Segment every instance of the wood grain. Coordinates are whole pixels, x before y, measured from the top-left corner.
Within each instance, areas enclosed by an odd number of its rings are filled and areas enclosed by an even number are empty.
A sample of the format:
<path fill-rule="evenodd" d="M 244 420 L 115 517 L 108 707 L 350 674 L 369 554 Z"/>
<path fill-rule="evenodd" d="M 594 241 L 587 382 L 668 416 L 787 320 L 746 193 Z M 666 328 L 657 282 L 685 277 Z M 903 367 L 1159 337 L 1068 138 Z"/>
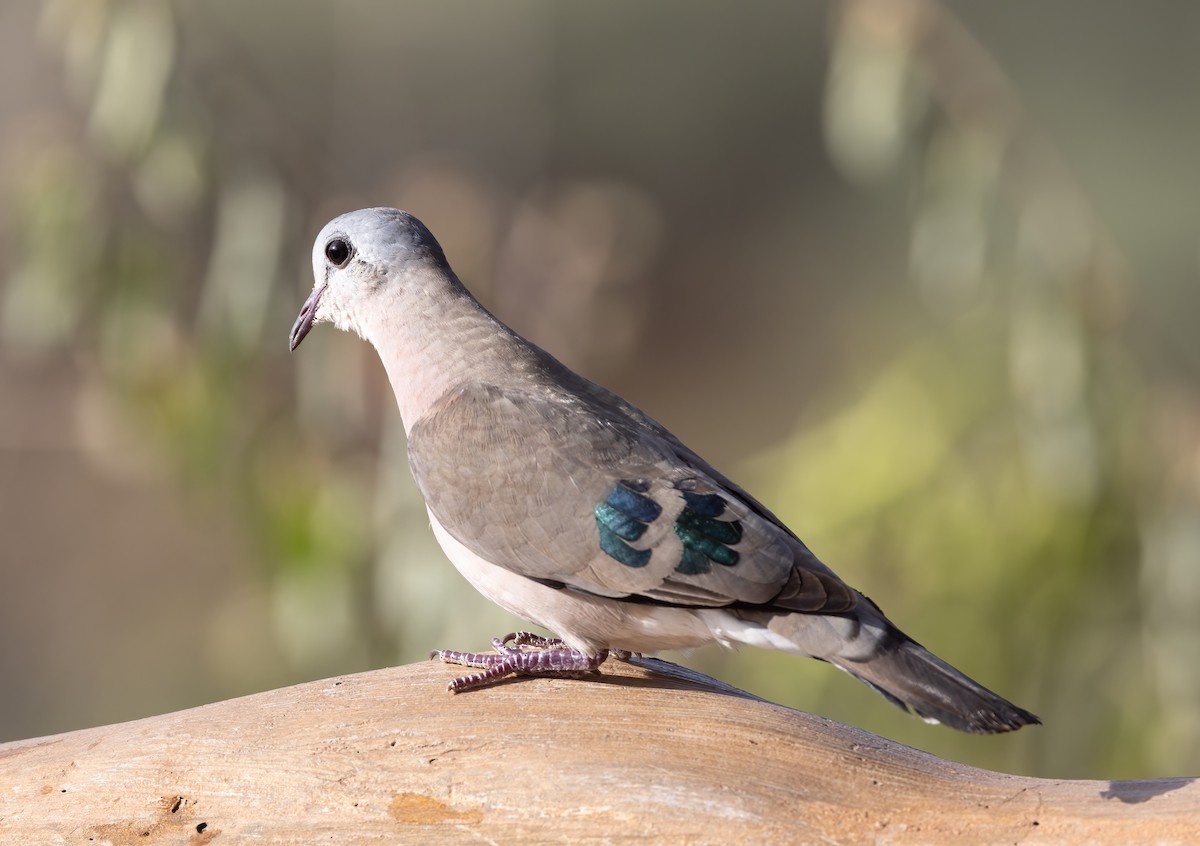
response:
<path fill-rule="evenodd" d="M 137 721 L 0 745 L 0 843 L 439 843 L 973 843 L 1200 843 L 1200 785 L 1190 778 L 1137 781 L 1059 781 L 1010 776 L 954 764 L 843 725 L 762 701 L 682 668 L 647 660 L 638 666 L 609 662 L 600 677 L 583 681 L 528 679 L 451 697 L 443 687 L 461 668 L 426 663 L 319 681 Z"/>

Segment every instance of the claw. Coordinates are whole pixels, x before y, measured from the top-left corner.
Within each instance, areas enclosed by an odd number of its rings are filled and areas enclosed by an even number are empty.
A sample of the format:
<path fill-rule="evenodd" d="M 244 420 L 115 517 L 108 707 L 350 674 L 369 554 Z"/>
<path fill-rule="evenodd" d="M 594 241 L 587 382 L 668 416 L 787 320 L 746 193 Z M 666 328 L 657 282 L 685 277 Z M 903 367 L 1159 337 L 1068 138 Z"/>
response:
<path fill-rule="evenodd" d="M 448 690 L 453 693 L 486 686 L 510 675 L 521 675 L 551 677 L 579 677 L 586 673 L 596 671 L 608 656 L 608 650 L 602 650 L 593 656 L 566 646 L 562 640 L 547 638 L 527 632 L 516 632 L 492 640 L 493 653 L 473 653 L 450 650 L 435 650 L 430 656 L 444 662 L 479 668 L 481 672 L 458 678 L 448 683 Z"/>

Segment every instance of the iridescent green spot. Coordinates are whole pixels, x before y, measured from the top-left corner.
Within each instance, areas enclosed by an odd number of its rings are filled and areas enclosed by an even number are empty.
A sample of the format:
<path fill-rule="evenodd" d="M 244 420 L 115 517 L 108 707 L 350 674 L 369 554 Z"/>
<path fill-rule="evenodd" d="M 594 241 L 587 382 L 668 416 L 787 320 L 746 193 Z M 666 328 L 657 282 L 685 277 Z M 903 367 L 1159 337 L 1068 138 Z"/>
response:
<path fill-rule="evenodd" d="M 687 510 L 701 517 L 718 517 L 726 510 L 726 502 L 719 494 L 699 494 L 684 491 L 683 496 Z"/>
<path fill-rule="evenodd" d="M 649 524 L 661 515 L 662 507 L 646 494 L 650 484 L 643 480 L 623 480 L 616 483 L 603 501 L 595 505 L 594 512 L 599 535 L 599 547 L 613 559 L 626 566 L 636 568 L 644 567 L 650 560 L 651 550 L 639 550 L 625 542 L 640 539 Z"/>
<path fill-rule="evenodd" d="M 726 546 L 720 545 L 716 545 L 713 549 L 705 551 L 706 555 L 714 561 L 724 566 L 731 567 L 737 564 L 740 556 L 738 552 Z"/>
<path fill-rule="evenodd" d="M 638 550 L 629 545 L 605 525 L 598 523 L 600 548 L 609 556 L 623 565 L 633 568 L 645 567 L 651 556 L 651 550 Z"/>
<path fill-rule="evenodd" d="M 742 534 L 741 524 L 736 521 L 721 521 L 708 517 L 700 516 L 689 510 L 685 509 L 677 519 L 677 526 L 687 529 L 692 529 L 717 542 L 724 544 L 735 544 L 740 541 Z"/>
<path fill-rule="evenodd" d="M 642 482 L 619 481 L 611 490 L 607 496 L 605 502 L 617 510 L 643 523 L 649 524 L 661 516 L 662 507 L 651 498 L 645 495 L 646 484 Z"/>
<path fill-rule="evenodd" d="M 730 568 L 739 562 L 739 553 L 729 547 L 741 541 L 743 530 L 739 521 L 722 521 L 714 518 L 726 510 L 726 502 L 716 494 L 702 495 L 683 493 L 687 506 L 676 519 L 674 530 L 683 545 L 683 553 L 675 571 L 688 575 L 696 575 L 709 572 L 712 561 Z"/>
<path fill-rule="evenodd" d="M 612 507 L 608 502 L 601 502 L 594 507 L 595 515 L 598 523 L 605 526 L 618 536 L 626 540 L 637 540 L 645 531 L 648 525 Z"/>

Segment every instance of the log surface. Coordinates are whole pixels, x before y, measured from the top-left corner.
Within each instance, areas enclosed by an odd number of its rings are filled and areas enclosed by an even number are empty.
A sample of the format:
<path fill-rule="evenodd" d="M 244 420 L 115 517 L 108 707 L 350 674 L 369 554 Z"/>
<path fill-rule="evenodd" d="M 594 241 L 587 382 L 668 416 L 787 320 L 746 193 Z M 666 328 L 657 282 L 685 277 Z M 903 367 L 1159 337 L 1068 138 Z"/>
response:
<path fill-rule="evenodd" d="M 0 843 L 291 843 L 760 843 L 1200 843 L 1200 783 L 1184 778 L 1140 781 L 1065 781 L 1016 777 L 954 764 L 850 727 L 760 700 L 673 665 L 644 659 L 637 667 L 609 661 L 602 676 L 583 681 L 526 679 L 451 697 L 443 686 L 463 669 L 426 663 L 324 680 L 136 721 L 0 745 Z"/>

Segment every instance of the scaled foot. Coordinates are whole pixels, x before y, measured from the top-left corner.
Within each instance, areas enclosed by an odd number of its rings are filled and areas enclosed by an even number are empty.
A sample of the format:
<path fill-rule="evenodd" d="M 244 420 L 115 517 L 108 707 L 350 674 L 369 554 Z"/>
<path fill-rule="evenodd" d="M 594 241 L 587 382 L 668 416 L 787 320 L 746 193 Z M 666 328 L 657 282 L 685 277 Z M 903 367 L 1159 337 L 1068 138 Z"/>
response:
<path fill-rule="evenodd" d="M 544 637 L 528 632 L 515 632 L 492 640 L 493 653 L 475 653 L 450 650 L 436 650 L 430 656 L 444 662 L 480 668 L 481 672 L 458 678 L 448 683 L 448 690 L 453 693 L 485 686 L 512 674 L 535 676 L 577 678 L 597 670 L 610 654 L 609 650 L 602 650 L 595 655 L 590 655 L 567 646 L 561 639 Z M 614 651 L 614 657 L 628 657 L 628 653 Z"/>

